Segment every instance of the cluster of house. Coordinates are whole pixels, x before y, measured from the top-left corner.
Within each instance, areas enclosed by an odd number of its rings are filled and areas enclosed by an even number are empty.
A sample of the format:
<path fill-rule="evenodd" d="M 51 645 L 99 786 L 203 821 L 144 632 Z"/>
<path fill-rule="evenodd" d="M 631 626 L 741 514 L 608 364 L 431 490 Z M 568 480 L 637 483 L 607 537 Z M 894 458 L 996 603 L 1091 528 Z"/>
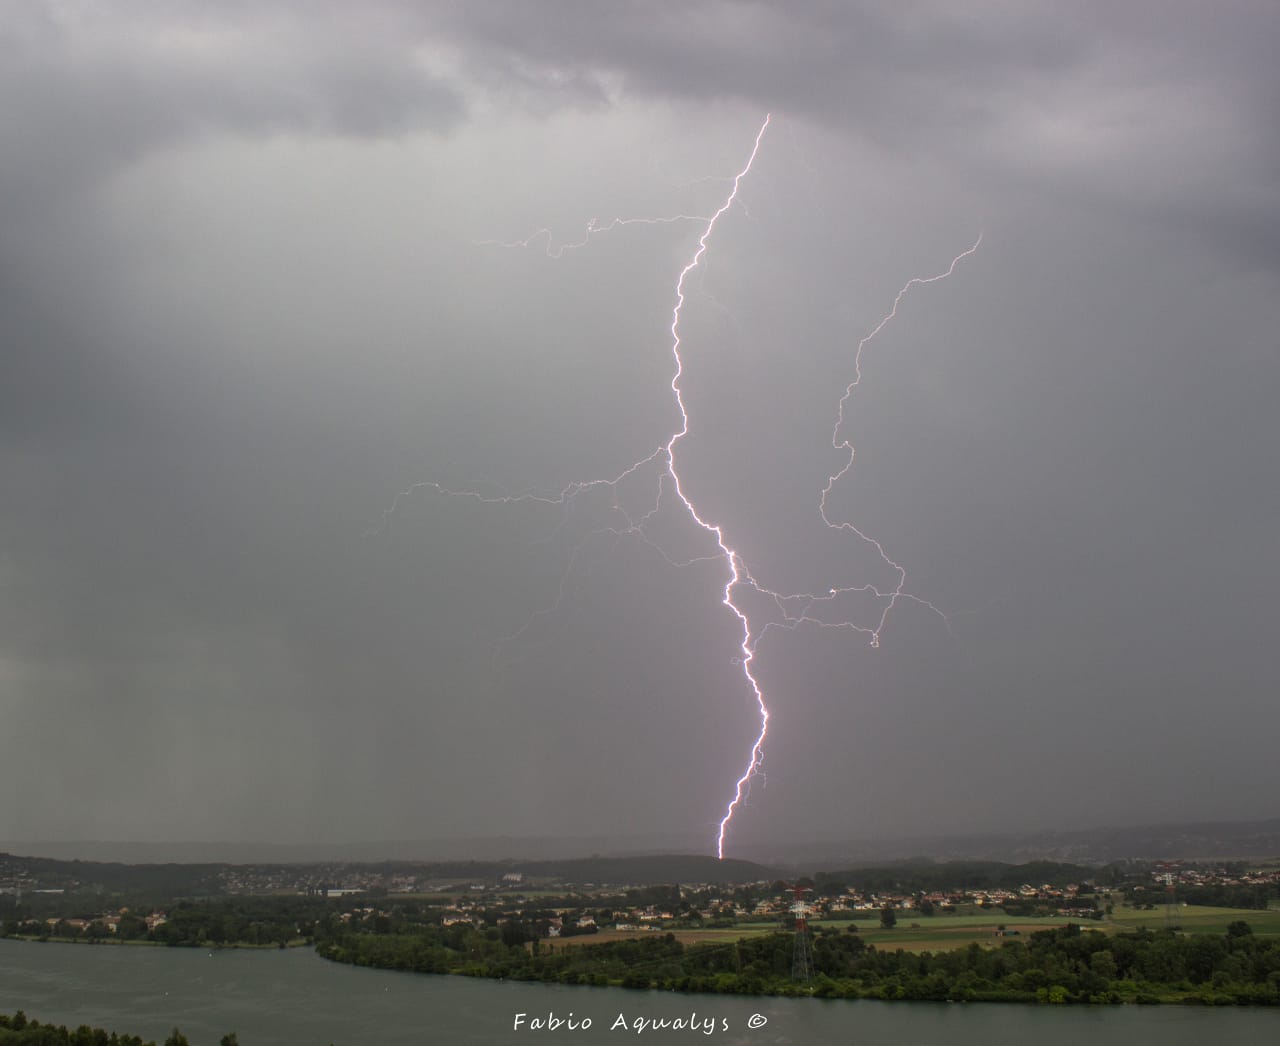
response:
<path fill-rule="evenodd" d="M 1151 872 L 1151 880 L 1162 885 L 1171 882 L 1176 885 L 1203 886 L 1254 886 L 1280 883 L 1280 868 L 1258 869 L 1247 871 L 1225 866 L 1210 868 L 1183 865 L 1179 862 L 1171 862 L 1156 865 Z"/>
<path fill-rule="evenodd" d="M 836 896 L 806 896 L 806 907 L 811 917 L 853 918 L 877 913 L 886 908 L 905 912 L 943 910 L 964 906 L 997 907 L 1010 902 L 1040 901 L 1066 908 L 1082 892 L 1089 893 L 1093 887 L 1088 882 L 1063 886 L 1023 884 L 1016 889 L 986 889 L 935 891 L 916 893 L 898 891 L 880 892 L 863 892 L 851 890 Z M 705 919 L 725 914 L 738 919 L 754 917 L 777 917 L 789 911 L 794 901 L 791 895 L 760 899 L 749 909 L 733 902 L 714 901 L 701 913 Z"/>
<path fill-rule="evenodd" d="M 775 891 L 768 882 L 754 884 L 755 892 L 767 890 L 770 894 L 746 904 L 741 897 L 715 897 L 716 888 L 707 883 L 681 886 L 681 905 L 642 905 L 608 910 L 592 908 L 589 894 L 574 908 L 559 904 L 545 907 L 519 894 L 485 894 L 476 883 L 440 911 L 440 924 L 446 927 L 468 924 L 480 927 L 493 920 L 500 925 L 512 919 L 524 919 L 536 910 L 544 936 L 554 938 L 605 929 L 636 933 L 653 932 L 691 923 L 780 921 L 791 911 L 795 897 L 789 892 Z M 1080 892 L 1092 892 L 1089 884 L 1070 884 L 1064 887 L 1026 884 L 1015 890 L 934 891 L 922 894 L 849 891 L 838 896 L 807 898 L 807 909 L 811 918 L 848 919 L 877 914 L 886 907 L 902 912 L 944 910 L 960 905 L 998 906 L 1011 901 L 1042 901 L 1053 906 L 1058 915 L 1088 916 L 1094 909 L 1073 903 Z M 339 916 L 344 922 L 361 921 L 387 913 L 369 907 L 352 909 Z"/>
<path fill-rule="evenodd" d="M 342 896 L 347 894 L 376 892 L 409 893 L 423 889 L 424 885 L 418 876 L 405 872 L 391 872 L 343 863 L 307 865 L 247 865 L 229 866 L 220 870 L 218 877 L 225 892 L 232 894 L 258 894 L 291 891 L 314 896 Z"/>
<path fill-rule="evenodd" d="M 115 911 L 109 911 L 91 918 L 64 918 L 28 919 L 19 923 L 20 932 L 28 934 L 35 933 L 55 933 L 60 927 L 81 934 L 88 933 L 95 929 L 111 934 L 117 934 L 122 917 L 129 914 L 130 910 L 126 907 Z M 148 933 L 167 921 L 167 914 L 158 910 L 144 916 L 137 916 L 145 923 Z"/>
<path fill-rule="evenodd" d="M 398 894 L 440 891 L 454 896 L 439 912 L 442 926 L 499 924 L 536 915 L 543 934 L 556 937 L 605 929 L 641 933 L 700 923 L 782 921 L 793 907 L 795 897 L 779 883 L 759 882 L 729 892 L 724 886 L 703 883 L 681 884 L 679 903 L 638 905 L 608 910 L 594 907 L 591 900 L 617 896 L 626 887 L 583 884 L 574 897 L 575 907 L 564 907 L 564 898 L 549 907 L 518 892 L 550 885 L 515 871 L 486 882 L 425 880 L 404 869 L 377 870 L 357 865 L 337 864 L 304 866 L 255 865 L 227 867 L 219 871 L 227 893 L 265 893 L 291 891 L 318 896 Z M 1040 902 L 1062 916 L 1087 916 L 1095 913 L 1092 902 L 1076 898 L 1093 893 L 1093 884 L 1086 882 L 1062 886 L 1024 884 L 1015 889 L 862 892 L 851 889 L 835 896 L 808 894 L 804 900 L 811 919 L 849 919 L 877 915 L 882 909 L 923 914 L 964 906 L 1001 907 L 1013 902 Z M 1246 871 L 1239 867 L 1157 865 L 1150 874 L 1156 884 L 1209 885 L 1262 885 L 1280 883 L 1280 868 Z M 128 908 L 88 918 L 26 920 L 21 927 L 23 933 L 56 932 L 59 923 L 71 932 L 116 934 Z M 19 860 L 0 854 L 0 892 L 16 894 L 62 893 L 64 888 L 38 882 Z M 344 923 L 362 922 L 390 913 L 374 907 L 354 907 L 339 916 Z M 136 914 L 150 932 L 167 921 L 164 911 Z"/>

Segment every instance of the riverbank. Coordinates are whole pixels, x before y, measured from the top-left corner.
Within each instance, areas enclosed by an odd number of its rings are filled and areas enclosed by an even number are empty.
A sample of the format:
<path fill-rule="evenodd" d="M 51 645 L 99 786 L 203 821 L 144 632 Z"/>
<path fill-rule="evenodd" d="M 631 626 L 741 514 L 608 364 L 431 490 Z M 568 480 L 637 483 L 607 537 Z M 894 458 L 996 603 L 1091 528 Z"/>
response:
<path fill-rule="evenodd" d="M 36 948 L 29 943 L 0 940 L 0 1012 L 21 1009 L 45 1023 L 118 1028 L 161 1043 L 175 1025 L 197 1046 L 213 1046 L 230 1031 L 251 1046 L 420 1046 L 431 1041 L 460 1046 L 510 1046 L 523 1040 L 514 1027 L 518 1016 L 592 1021 L 590 1029 L 540 1033 L 536 1041 L 591 1046 L 628 1041 L 666 1043 L 692 1040 L 671 1031 L 636 1036 L 634 1021 L 716 1017 L 716 1031 L 706 1038 L 722 1046 L 765 1046 L 856 1041 L 866 1046 L 1012 1046 L 1033 1041 L 1039 1046 L 1121 1046 L 1158 1041 L 1164 1046 L 1244 1046 L 1274 1040 L 1280 1028 L 1280 1011 L 1244 1008 L 931 1005 L 630 991 L 613 988 L 584 992 L 558 985 L 460 977 L 420 977 L 322 961 L 308 949 L 228 951 L 214 957 L 196 949 Z M 621 1014 L 631 1030 L 609 1031 Z"/>
<path fill-rule="evenodd" d="M 207 949 L 211 951 L 222 950 L 276 950 L 311 946 L 314 942 L 306 938 L 298 938 L 284 943 L 216 942 L 209 941 L 177 943 L 144 939 L 125 939 L 102 937 L 68 937 L 48 935 L 26 935 L 14 934 L 0 938 L 38 944 L 44 943 L 118 947 L 146 947 Z"/>
<path fill-rule="evenodd" d="M 804 997 L 895 1002 L 987 1002 L 1093 1006 L 1175 1004 L 1205 1006 L 1280 1006 L 1280 938 L 1255 936 L 1244 921 L 1236 921 L 1223 936 L 1143 930 L 1110 934 L 1069 925 L 985 947 L 974 943 L 965 948 L 939 952 L 880 949 L 863 941 L 857 933 L 818 932 L 811 942 L 808 977 L 795 975 L 795 934 L 779 932 L 690 945 L 670 933 L 592 943 L 541 941 L 507 945 L 496 931 L 469 927 L 401 933 L 349 932 L 321 939 L 315 946 L 319 957 L 333 962 L 405 972 L 560 985 L 754 997 Z M 304 936 L 280 943 L 124 940 L 27 935 L 13 938 L 26 944 L 145 945 L 200 951 L 275 951 L 308 947 L 312 942 Z"/>
<path fill-rule="evenodd" d="M 1111 935 L 1068 926 L 986 948 L 977 945 L 946 952 L 881 951 L 862 942 L 856 934 L 819 933 L 811 942 L 808 978 L 796 978 L 796 935 L 776 933 L 688 947 L 669 933 L 640 939 L 559 947 L 537 942 L 529 950 L 474 931 L 452 935 L 351 933 L 318 943 L 317 954 L 331 961 L 403 971 L 558 984 L 704 994 L 897 1001 L 989 1002 L 1093 1005 L 1152 1004 L 1280 1006 L 1280 939 L 1254 936 L 1243 922 L 1219 936 L 1143 930 Z"/>

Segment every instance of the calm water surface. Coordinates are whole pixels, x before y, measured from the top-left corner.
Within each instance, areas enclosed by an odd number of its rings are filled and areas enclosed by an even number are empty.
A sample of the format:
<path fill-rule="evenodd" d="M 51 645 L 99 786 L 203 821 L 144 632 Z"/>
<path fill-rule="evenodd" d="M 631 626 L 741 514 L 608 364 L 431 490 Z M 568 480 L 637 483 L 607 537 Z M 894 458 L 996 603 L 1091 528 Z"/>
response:
<path fill-rule="evenodd" d="M 326 962 L 307 949 L 280 951 L 229 951 L 31 943 L 0 940 L 0 1010 L 25 1009 L 30 1016 L 72 1026 L 84 1023 L 161 1039 L 177 1024 L 196 1046 L 214 1046 L 222 1034 L 235 1030 L 243 1046 L 418 1046 L 432 1044 L 636 1043 L 643 1046 L 706 1042 L 739 1046 L 858 1044 L 865 1046 L 972 1046 L 1025 1043 L 1035 1046 L 1187 1046 L 1280 1043 L 1280 1010 L 1155 1007 L 1068 1008 L 1007 1005 L 919 1004 L 731 997 L 547 986 L 363 969 Z M 714 1017 L 714 1030 L 609 1030 L 617 1019 L 692 1017 L 701 1022 Z M 517 1013 L 545 1018 L 548 1013 L 593 1021 L 590 1030 L 514 1031 Z M 767 1021 L 756 1029 L 747 1026 L 754 1014 Z"/>

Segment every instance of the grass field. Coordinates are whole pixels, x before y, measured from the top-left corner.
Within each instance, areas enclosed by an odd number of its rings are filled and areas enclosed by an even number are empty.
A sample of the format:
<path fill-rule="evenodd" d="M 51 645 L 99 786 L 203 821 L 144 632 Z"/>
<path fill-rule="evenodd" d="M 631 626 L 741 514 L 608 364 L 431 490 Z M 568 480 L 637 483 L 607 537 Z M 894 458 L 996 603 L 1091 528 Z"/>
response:
<path fill-rule="evenodd" d="M 996 946 L 1005 939 L 997 935 L 998 927 L 1003 926 L 1008 931 L 1016 931 L 1022 936 L 1077 920 L 1058 918 L 1013 917 L 1002 914 L 985 914 L 976 916 L 936 915 L 931 917 L 901 918 L 891 930 L 882 928 L 878 918 L 851 920 L 858 927 L 859 937 L 867 943 L 889 950 L 924 951 L 948 950 L 967 946 L 971 943 Z M 850 920 L 814 922 L 815 928 L 825 927 L 846 933 Z"/>
<path fill-rule="evenodd" d="M 877 918 L 814 921 L 811 926 L 845 933 L 851 922 L 857 926 L 859 937 L 867 943 L 886 950 L 935 951 L 967 947 L 971 942 L 990 947 L 1042 930 L 1075 923 L 1086 929 L 1112 933 L 1141 928 L 1160 929 L 1166 924 L 1163 907 L 1147 912 L 1118 907 L 1113 915 L 1097 922 L 1063 917 L 1016 917 L 1000 914 L 966 915 L 936 915 L 931 917 L 903 918 L 891 929 L 882 928 Z M 1280 934 L 1280 910 L 1254 910 L 1190 906 L 1177 909 L 1182 932 L 1221 934 L 1232 921 L 1246 921 L 1256 934 Z M 682 929 L 670 931 L 685 945 L 726 943 L 738 939 L 777 931 L 775 924 L 749 924 L 741 927 L 713 929 Z M 603 930 L 596 934 L 559 939 L 553 942 L 556 948 L 647 937 L 649 932 Z M 997 935 L 999 926 L 1019 934 L 1012 938 Z"/>
<path fill-rule="evenodd" d="M 578 946 L 612 941 L 644 939 L 653 936 L 663 936 L 667 933 L 671 933 L 684 944 L 707 944 L 731 942 L 739 939 L 776 932 L 778 928 L 775 924 L 760 924 L 729 928 L 707 929 L 677 929 L 657 931 L 619 931 L 611 929 L 601 930 L 595 934 L 582 935 L 553 939 L 543 943 L 549 943 L 557 948 L 561 946 Z"/>
<path fill-rule="evenodd" d="M 1229 923 L 1239 920 L 1247 922 L 1255 934 L 1280 934 L 1280 910 L 1270 909 L 1266 911 L 1198 906 L 1186 906 L 1176 908 L 1175 919 L 1185 933 L 1223 933 Z M 1115 929 L 1135 929 L 1144 926 L 1151 929 L 1162 929 L 1167 921 L 1163 905 L 1149 911 L 1139 911 L 1117 907 L 1109 921 Z"/>
<path fill-rule="evenodd" d="M 858 920 L 859 936 L 867 943 L 891 950 L 901 949 L 909 951 L 944 950 L 967 946 L 971 942 L 998 944 L 1003 939 L 995 936 L 996 926 L 1003 925 L 1009 930 L 1019 930 L 1022 935 L 1064 924 L 1064 919 L 1020 919 L 984 917 L 942 917 L 921 920 L 918 928 L 902 921 L 891 930 L 881 929 L 878 920 Z M 680 941 L 687 945 L 727 943 L 737 939 L 777 932 L 779 926 L 769 923 L 717 929 L 677 929 L 669 931 Z M 550 943 L 556 946 L 576 946 L 610 941 L 645 938 L 652 934 L 648 931 L 617 931 L 609 929 L 593 934 L 558 939 Z M 838 922 L 821 922 L 812 925 L 846 932 L 849 920 Z"/>

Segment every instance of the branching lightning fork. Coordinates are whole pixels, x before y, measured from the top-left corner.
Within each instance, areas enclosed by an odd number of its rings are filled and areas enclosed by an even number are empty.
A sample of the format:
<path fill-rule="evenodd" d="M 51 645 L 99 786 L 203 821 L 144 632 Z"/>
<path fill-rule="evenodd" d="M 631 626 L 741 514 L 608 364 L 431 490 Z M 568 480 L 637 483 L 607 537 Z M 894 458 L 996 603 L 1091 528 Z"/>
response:
<path fill-rule="evenodd" d="M 620 227 L 638 224 L 649 225 L 662 225 L 690 221 L 706 223 L 711 219 L 704 216 L 678 214 L 664 217 L 615 218 L 603 225 L 598 225 L 596 219 L 590 219 L 581 240 L 556 244 L 550 228 L 538 229 L 522 240 L 510 241 L 484 240 L 476 242 L 478 246 L 520 247 L 527 248 L 540 239 L 545 239 L 545 252 L 547 257 L 556 260 L 569 251 L 580 249 L 587 246 L 593 237 Z"/>
<path fill-rule="evenodd" d="M 571 482 L 554 494 L 487 495 L 475 490 L 455 489 L 433 481 L 417 482 L 396 495 L 373 534 L 385 529 L 402 501 L 421 490 L 490 504 L 535 503 L 565 509 L 581 493 L 607 487 L 617 494 L 620 484 L 654 465 L 657 477 L 653 506 L 636 518 L 622 510 L 615 499 L 612 508 L 622 522 L 595 528 L 574 548 L 552 602 L 537 611 L 504 642 L 520 637 L 538 618 L 557 609 L 564 599 L 566 584 L 583 543 L 594 535 L 635 536 L 650 545 L 673 567 L 710 560 L 722 561 L 727 572 L 721 600 L 741 625 L 740 657 L 735 660 L 759 710 L 759 730 L 718 826 L 716 852 L 723 859 L 728 826 L 747 797 L 752 779 L 761 772 L 770 713 L 754 664 L 759 641 L 772 629 L 793 630 L 801 625 L 852 630 L 867 635 L 872 646 L 877 647 L 889 614 L 900 600 L 914 601 L 947 619 L 935 605 L 905 591 L 906 571 L 887 554 L 882 544 L 847 521 L 832 520 L 826 503 L 833 488 L 852 468 L 855 452 L 852 443 L 841 435 L 846 408 L 861 380 L 862 351 L 896 316 L 900 304 L 912 287 L 937 282 L 951 275 L 960 261 L 977 251 L 982 236 L 938 275 L 910 279 L 899 291 L 890 310 L 858 344 L 854 354 L 854 377 L 839 400 L 832 433 L 832 447 L 846 456 L 841 467 L 830 475 L 818 498 L 818 513 L 826 528 L 849 531 L 873 547 L 898 580 L 888 592 L 871 585 L 833 587 L 822 593 L 786 593 L 763 586 L 751 573 L 741 555 L 727 541 L 722 525 L 703 517 L 686 491 L 677 466 L 677 447 L 690 433 L 690 421 L 681 389 L 686 367 L 682 353 L 681 320 L 686 298 L 686 279 L 702 263 L 719 220 L 739 202 L 739 189 L 755 163 L 772 116 L 766 114 L 746 163 L 731 181 L 731 187 L 718 209 L 708 216 L 684 215 L 653 218 L 616 218 L 605 224 L 590 221 L 581 240 L 556 245 L 550 231 L 544 228 L 517 242 L 481 241 L 486 245 L 527 248 L 545 237 L 545 254 L 554 259 L 586 246 L 594 236 L 631 224 L 673 224 L 690 221 L 702 224 L 695 251 L 676 278 L 670 328 L 674 372 L 670 385 L 681 422 L 665 443 L 610 478 Z M 691 520 L 715 540 L 716 553 L 680 561 L 672 558 L 644 529 L 659 510 L 669 484 Z M 820 611 L 832 608 L 841 597 L 853 594 L 871 595 L 882 605 L 873 626 L 824 616 Z M 741 586 L 755 591 L 776 605 L 779 616 L 755 627 L 736 595 Z"/>

